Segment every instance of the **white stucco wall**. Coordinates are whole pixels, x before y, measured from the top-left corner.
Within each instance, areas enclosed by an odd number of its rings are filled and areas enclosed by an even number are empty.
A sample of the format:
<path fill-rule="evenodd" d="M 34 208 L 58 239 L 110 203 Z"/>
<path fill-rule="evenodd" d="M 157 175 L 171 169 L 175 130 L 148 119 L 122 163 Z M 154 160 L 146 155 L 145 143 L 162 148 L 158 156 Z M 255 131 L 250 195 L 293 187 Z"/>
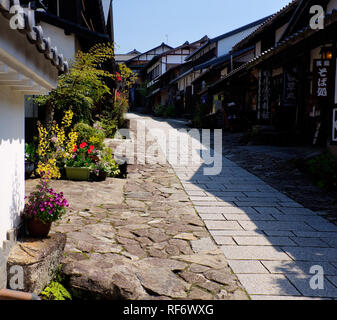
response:
<path fill-rule="evenodd" d="M 287 23 L 285 24 L 276 30 L 275 35 L 275 44 L 277 44 L 281 38 L 283 34 L 287 27 L 288 27 L 289 23 Z"/>
<path fill-rule="evenodd" d="M 259 56 L 260 54 L 261 56 L 262 50 L 262 43 L 263 42 L 259 41 L 255 44 L 255 57 Z"/>
<path fill-rule="evenodd" d="M 185 62 L 185 58 L 189 55 L 184 54 L 186 55 L 168 55 L 167 58 L 167 63 L 170 64 L 181 64 Z"/>
<path fill-rule="evenodd" d="M 55 26 L 42 22 L 40 23 L 44 31 L 44 35 L 50 37 L 53 41 L 53 45 L 57 47 L 61 51 L 64 56 L 64 58 L 68 61 L 73 59 L 76 53 L 76 43 L 74 34 L 69 35 L 65 35 L 64 30 Z"/>
<path fill-rule="evenodd" d="M 18 225 L 18 216 L 24 205 L 24 97 L 20 94 L 15 94 L 6 87 L 0 86 L 0 94 L 1 98 L 0 103 L 0 166 L 1 170 L 0 175 L 1 176 L 0 185 L 0 241 L 5 240 L 7 231 Z"/>
<path fill-rule="evenodd" d="M 6 77 L 10 77 L 10 74 L 19 76 L 30 80 L 30 83 L 34 83 L 34 87 L 39 86 L 39 92 L 45 92 L 55 87 L 58 73 L 58 70 L 42 54 L 37 51 L 36 47 L 28 42 L 26 35 L 14 30 L 10 29 L 9 24 L 7 19 L 0 15 L 0 61 L 2 65 L 6 65 L 9 69 L 1 74 L 0 97 L 0 212 L 0 249 L 8 231 L 19 224 L 19 217 L 24 205 L 24 114 L 24 95 L 19 88 L 24 85 L 18 80 L 8 81 Z M 61 54 L 63 48 L 59 47 Z M 54 45 L 53 39 L 51 40 Z"/>
<path fill-rule="evenodd" d="M 232 50 L 232 47 L 258 28 L 258 26 L 257 26 L 250 28 L 243 31 L 235 34 L 230 37 L 218 41 L 218 49 L 217 56 L 219 57 L 226 54 Z"/>

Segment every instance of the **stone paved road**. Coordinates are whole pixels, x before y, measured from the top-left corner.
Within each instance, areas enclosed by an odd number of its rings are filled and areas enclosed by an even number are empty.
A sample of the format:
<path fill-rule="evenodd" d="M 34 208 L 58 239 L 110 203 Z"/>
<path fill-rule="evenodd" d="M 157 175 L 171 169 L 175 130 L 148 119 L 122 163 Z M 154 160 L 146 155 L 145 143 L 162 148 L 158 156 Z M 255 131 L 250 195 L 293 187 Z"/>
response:
<path fill-rule="evenodd" d="M 195 142 L 186 150 L 181 150 L 171 142 L 176 141 L 175 133 L 184 142 L 180 146 L 186 146 L 188 134 L 177 130 L 184 127 L 184 123 L 177 121 L 166 121 L 133 115 L 128 117 L 142 123 L 155 134 L 154 128 L 164 130 L 166 138 L 157 140 L 165 152 L 168 160 L 216 243 L 223 252 L 230 266 L 252 299 L 291 299 L 322 298 L 333 299 L 337 298 L 337 227 L 326 220 L 318 213 L 304 207 L 278 191 L 225 157 L 221 155 L 221 173 L 216 175 L 204 175 L 205 163 L 195 164 L 200 157 L 200 149 L 210 149 L 206 144 L 197 146 Z M 313 289 L 310 284 L 319 283 L 313 278 L 315 271 L 310 269 L 314 266 L 320 266 L 324 272 L 324 289 Z M 180 162 L 175 159 L 176 153 Z"/>
<path fill-rule="evenodd" d="M 60 232 L 67 235 L 67 241 L 62 262 L 62 272 L 65 278 L 65 284 L 71 291 L 74 298 L 107 300 L 114 299 L 145 300 L 157 299 L 218 300 L 247 300 L 248 296 L 237 278 L 231 271 L 223 253 L 213 241 L 204 223 L 195 211 L 192 203 L 172 168 L 165 160 L 162 164 L 149 164 L 152 158 L 145 155 L 145 148 L 160 149 L 153 140 L 145 141 L 142 137 L 139 144 L 135 143 L 135 156 L 142 164 L 137 163 L 128 165 L 128 178 L 124 180 L 110 178 L 103 182 L 52 181 L 52 185 L 58 192 L 63 191 L 71 206 L 65 216 L 53 226 L 52 232 Z M 27 195 L 33 190 L 38 181 L 31 179 L 26 182 Z M 123 141 L 107 141 L 108 145 Z"/>

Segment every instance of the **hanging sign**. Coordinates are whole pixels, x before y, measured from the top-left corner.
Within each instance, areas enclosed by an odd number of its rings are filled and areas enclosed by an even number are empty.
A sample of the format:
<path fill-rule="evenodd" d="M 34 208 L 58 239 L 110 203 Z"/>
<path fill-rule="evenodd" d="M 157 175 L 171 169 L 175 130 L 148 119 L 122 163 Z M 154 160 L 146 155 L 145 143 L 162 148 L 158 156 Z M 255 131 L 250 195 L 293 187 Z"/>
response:
<path fill-rule="evenodd" d="M 294 75 L 295 71 L 296 73 L 296 68 L 295 68 L 290 72 L 286 70 L 284 72 L 284 77 L 283 86 L 284 84 L 283 91 L 283 105 L 287 107 L 291 107 L 296 106 L 297 96 L 297 81 Z"/>
<path fill-rule="evenodd" d="M 270 98 L 270 87 L 271 71 L 267 70 L 263 70 L 265 71 L 260 71 L 259 78 L 259 102 L 258 115 L 258 119 L 268 120 L 270 116 L 269 108 Z"/>
<path fill-rule="evenodd" d="M 313 96 L 317 98 L 318 99 L 325 99 L 329 97 L 330 95 L 331 67 L 332 63 L 331 60 L 326 60 L 320 59 L 322 60 L 314 60 L 313 77 Z"/>

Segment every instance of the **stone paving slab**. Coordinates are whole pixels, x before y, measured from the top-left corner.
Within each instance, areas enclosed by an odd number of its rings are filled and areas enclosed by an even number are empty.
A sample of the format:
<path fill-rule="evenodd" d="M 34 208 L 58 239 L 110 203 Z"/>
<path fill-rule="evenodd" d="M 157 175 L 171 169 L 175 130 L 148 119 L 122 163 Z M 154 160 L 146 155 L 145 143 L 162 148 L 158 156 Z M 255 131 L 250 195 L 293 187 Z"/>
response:
<path fill-rule="evenodd" d="M 326 248 L 330 247 L 330 245 L 322 240 L 318 238 L 307 238 L 295 237 L 290 239 L 297 243 L 297 245 L 301 246 L 302 247 L 317 247 Z"/>
<path fill-rule="evenodd" d="M 265 267 L 260 261 L 252 260 L 229 260 L 228 262 L 234 273 L 239 274 L 248 274 L 252 275 L 253 274 L 268 274 L 268 270 Z"/>
<path fill-rule="evenodd" d="M 311 262 L 295 261 L 260 261 L 269 272 L 273 274 L 292 274 L 301 275 L 299 274 L 310 275 L 310 269 L 315 265 Z M 326 262 L 320 262 L 320 266 L 323 268 L 325 275 L 333 276 L 337 276 L 337 269 L 332 263 Z"/>
<path fill-rule="evenodd" d="M 224 253 L 226 258 L 232 260 L 292 260 L 292 258 L 279 248 L 273 247 L 265 247 L 257 246 L 251 245 L 253 246 L 222 246 L 221 248 Z"/>
<path fill-rule="evenodd" d="M 336 248 L 328 248 L 306 247 L 282 247 L 282 248 L 293 260 L 304 261 L 310 261 L 314 263 L 312 264 L 317 264 L 317 262 L 337 262 L 337 252 Z"/>
<path fill-rule="evenodd" d="M 242 228 L 238 222 L 234 221 L 217 221 L 211 220 L 213 221 L 207 220 L 205 222 L 206 227 L 210 230 L 242 230 Z"/>
<path fill-rule="evenodd" d="M 199 206 L 195 206 L 196 211 L 199 213 L 208 213 L 206 212 L 213 213 L 232 214 L 256 214 L 256 212 L 253 208 L 249 207 L 247 207 L 241 208 L 229 205 L 224 207 L 220 206 L 207 206 L 203 207 L 198 205 Z"/>
<path fill-rule="evenodd" d="M 244 245 L 251 246 L 297 246 L 297 244 L 288 237 L 266 237 L 260 236 L 262 237 L 234 237 L 235 242 L 240 246 L 246 246 Z"/>
<path fill-rule="evenodd" d="M 312 276 L 310 275 L 298 275 L 288 274 L 287 277 L 302 295 L 310 297 L 332 298 L 337 298 L 337 288 L 329 282 L 328 278 L 324 278 L 324 287 L 323 289 L 319 289 L 313 290 L 310 286 L 310 280 Z"/>
<path fill-rule="evenodd" d="M 252 275 L 250 274 L 244 275 L 246 274 L 237 274 L 240 281 L 247 290 L 248 294 L 253 295 L 269 295 L 300 296 L 301 294 L 284 275 L 257 274 Z"/>
<path fill-rule="evenodd" d="M 235 221 L 249 221 L 258 223 L 258 221 L 275 221 L 277 220 L 274 216 L 270 215 L 252 214 L 223 214 L 222 216 L 226 218 L 226 220 L 230 221 L 234 220 Z"/>
<path fill-rule="evenodd" d="M 248 231 L 257 230 L 261 230 L 266 231 L 264 230 L 281 231 L 289 231 L 293 230 L 304 231 L 313 231 L 314 229 L 304 222 L 294 222 L 274 221 L 240 221 L 240 224 L 244 229 Z"/>

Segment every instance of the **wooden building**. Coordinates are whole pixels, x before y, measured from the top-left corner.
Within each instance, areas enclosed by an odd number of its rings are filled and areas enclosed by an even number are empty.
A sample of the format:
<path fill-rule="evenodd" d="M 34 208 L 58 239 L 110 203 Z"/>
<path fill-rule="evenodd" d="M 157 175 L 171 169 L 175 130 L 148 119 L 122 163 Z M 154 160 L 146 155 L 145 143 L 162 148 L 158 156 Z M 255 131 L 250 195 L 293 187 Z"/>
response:
<path fill-rule="evenodd" d="M 185 66 L 185 59 L 208 41 L 208 37 L 204 36 L 199 40 L 192 43 L 186 42 L 182 45 L 167 51 L 155 57 L 143 68 L 142 73 L 143 76 L 146 80 L 147 86 L 150 90 L 150 94 L 148 95 L 149 103 L 154 106 L 157 105 L 168 105 L 172 101 L 169 97 L 169 82 L 173 79 L 169 76 L 173 73 L 168 73 L 173 67 L 176 70 L 184 70 Z M 168 82 L 165 80 L 171 80 Z"/>
<path fill-rule="evenodd" d="M 205 104 L 210 105 L 209 110 L 205 113 L 211 113 L 213 101 L 213 97 L 208 95 L 206 91 L 201 97 L 200 92 L 200 85 L 203 91 L 209 82 L 210 83 L 217 81 L 222 73 L 224 72 L 227 65 L 221 66 L 227 62 L 233 61 L 229 54 L 235 44 L 240 40 L 244 38 L 259 27 L 268 18 L 264 18 L 224 34 L 212 39 L 208 39 L 204 44 L 194 51 L 185 59 L 186 63 L 190 66 L 189 70 L 182 70 L 177 78 L 170 83 L 177 86 L 177 96 L 184 102 L 183 104 L 184 110 L 192 115 L 197 111 L 197 104 Z"/>
<path fill-rule="evenodd" d="M 260 28 L 234 46 L 234 51 L 253 46 L 255 47 L 255 57 L 243 65 L 230 72 L 210 88 L 213 92 L 221 91 L 226 98 L 225 104 L 234 103 L 238 114 L 246 117 L 250 114 L 250 120 L 263 126 L 278 137 L 278 143 L 304 143 L 324 146 L 337 144 L 336 117 L 337 92 L 336 87 L 336 43 L 335 36 L 337 29 L 337 0 L 305 1 L 295 0 L 266 21 Z M 314 15 L 309 11 L 313 5 L 320 5 L 324 11 L 324 29 L 313 28 L 310 23 Z"/>

